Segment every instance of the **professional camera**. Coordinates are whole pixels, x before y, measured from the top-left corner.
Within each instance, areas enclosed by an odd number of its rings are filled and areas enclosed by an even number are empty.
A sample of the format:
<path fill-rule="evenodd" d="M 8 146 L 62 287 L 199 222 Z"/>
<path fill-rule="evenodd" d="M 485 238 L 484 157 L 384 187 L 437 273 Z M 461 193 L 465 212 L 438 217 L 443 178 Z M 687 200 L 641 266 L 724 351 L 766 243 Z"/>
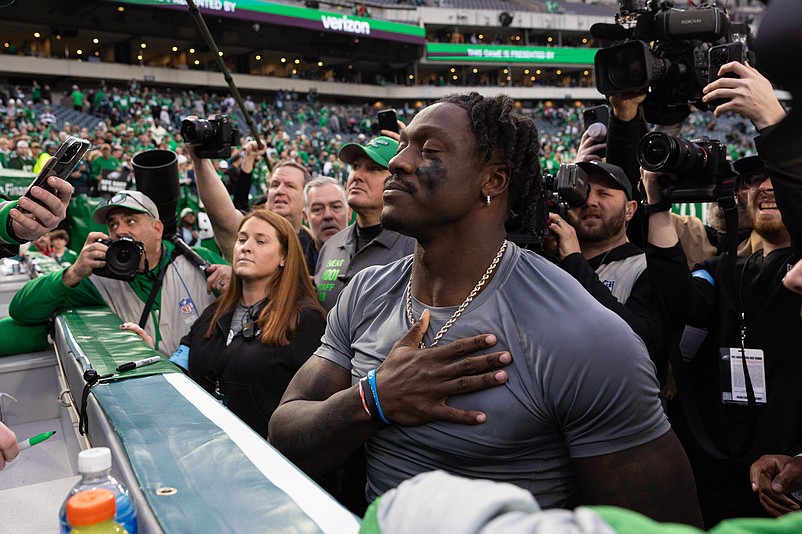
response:
<path fill-rule="evenodd" d="M 708 105 L 701 102 L 703 87 L 715 78 L 719 67 L 729 61 L 743 61 L 748 58 L 754 66 L 753 55 L 750 51 L 751 33 L 748 24 L 731 22 L 725 10 L 707 3 L 684 10 L 674 9 L 671 3 L 663 0 L 648 0 L 644 3 L 633 0 L 619 0 L 619 11 L 616 15 L 616 24 L 593 24 L 591 34 L 598 39 L 616 41 L 620 43 L 598 50 L 595 60 L 597 90 L 606 95 L 628 92 L 637 92 L 651 88 L 647 101 L 651 100 L 665 111 L 666 106 L 692 104 L 703 111 Z M 714 76 L 710 76 L 710 69 L 714 69 Z"/>
<path fill-rule="evenodd" d="M 240 137 L 239 130 L 233 127 L 228 117 L 224 115 L 211 115 L 206 119 L 183 119 L 181 129 L 181 135 L 188 144 L 199 144 L 195 148 L 196 157 L 211 159 L 225 159 L 230 157 L 232 145 L 238 145 Z"/>
<path fill-rule="evenodd" d="M 588 175 L 575 164 L 564 164 L 559 167 L 556 175 L 544 174 L 544 184 L 541 196 L 538 200 L 536 211 L 535 228 L 536 235 L 541 238 L 550 234 L 548 228 L 548 213 L 555 213 L 565 219 L 568 208 L 576 208 L 584 205 L 587 200 L 590 190 Z"/>
<path fill-rule="evenodd" d="M 556 175 L 543 174 L 543 185 L 540 195 L 535 202 L 534 228 L 532 232 L 522 224 L 522 214 L 525 210 L 523 206 L 513 206 L 505 225 L 508 239 L 520 247 L 536 250 L 543 250 L 543 238 L 551 234 L 548 228 L 548 214 L 554 212 L 564 218 L 568 209 L 582 206 L 587 200 L 590 190 L 590 185 L 587 174 L 575 164 L 562 164 Z"/>
<path fill-rule="evenodd" d="M 108 239 L 99 241 L 108 247 L 105 260 L 107 264 L 103 267 L 94 269 L 94 274 L 104 277 L 126 281 L 131 281 L 135 276 L 139 267 L 141 257 L 144 252 L 144 247 L 143 243 L 136 241 L 132 238 L 127 236 L 123 236 L 117 240 Z"/>
<path fill-rule="evenodd" d="M 722 195 L 731 194 L 737 189 L 737 175 L 727 157 L 726 147 L 719 141 L 705 137 L 688 141 L 660 132 L 649 132 L 638 142 L 637 155 L 640 166 L 647 170 L 666 174 L 660 178 L 662 199 L 671 202 L 704 202 L 717 201 Z M 675 175 L 678 181 L 674 181 L 669 175 Z"/>

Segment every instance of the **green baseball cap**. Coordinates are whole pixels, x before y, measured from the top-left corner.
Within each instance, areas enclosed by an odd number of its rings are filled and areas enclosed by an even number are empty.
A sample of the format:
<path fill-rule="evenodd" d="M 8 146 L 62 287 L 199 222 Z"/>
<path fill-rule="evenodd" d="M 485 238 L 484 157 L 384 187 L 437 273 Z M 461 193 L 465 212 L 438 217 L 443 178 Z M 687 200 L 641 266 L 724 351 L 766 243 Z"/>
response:
<path fill-rule="evenodd" d="M 366 155 L 375 162 L 385 168 L 388 168 L 389 162 L 397 152 L 398 148 L 398 142 L 391 138 L 384 136 L 380 136 L 373 139 L 363 146 L 356 143 L 350 143 L 343 146 L 339 152 L 339 157 L 344 163 L 352 164 L 356 159 L 362 155 Z"/>

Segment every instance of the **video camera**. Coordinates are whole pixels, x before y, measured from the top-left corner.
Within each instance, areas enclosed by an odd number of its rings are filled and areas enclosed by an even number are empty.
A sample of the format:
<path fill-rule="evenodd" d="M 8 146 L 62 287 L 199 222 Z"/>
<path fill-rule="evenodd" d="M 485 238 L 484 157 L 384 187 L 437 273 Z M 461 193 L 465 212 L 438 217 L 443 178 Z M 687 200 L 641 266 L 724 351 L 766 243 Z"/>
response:
<path fill-rule="evenodd" d="M 195 149 L 195 153 L 199 158 L 212 159 L 226 159 L 230 157 L 232 145 L 239 145 L 240 131 L 233 127 L 228 117 L 224 115 L 211 115 L 206 119 L 183 119 L 181 129 L 181 135 L 188 144 L 199 144 Z"/>
<path fill-rule="evenodd" d="M 717 201 L 723 196 L 734 194 L 738 186 L 738 177 L 727 157 L 726 147 L 720 141 L 704 137 L 688 141 L 660 132 L 649 132 L 638 142 L 637 155 L 640 166 L 649 171 L 665 173 L 660 179 L 661 189 L 661 198 L 672 203 Z M 677 176 L 676 182 L 667 175 Z"/>
<path fill-rule="evenodd" d="M 616 15 L 616 24 L 596 23 L 591 28 L 591 34 L 598 39 L 616 41 L 621 43 L 598 50 L 595 59 L 597 89 L 605 95 L 651 89 L 647 99 L 664 106 L 691 104 L 704 111 L 708 106 L 701 101 L 703 87 L 716 78 L 719 66 L 730 61 L 744 62 L 747 58 L 754 65 L 753 54 L 750 50 L 752 38 L 749 26 L 745 23 L 732 22 L 724 9 L 708 4 L 703 0 L 702 5 L 682 10 L 673 8 L 672 3 L 664 0 L 619 0 L 619 11 Z"/>
<path fill-rule="evenodd" d="M 135 241 L 132 237 L 124 236 L 116 240 L 108 239 L 99 241 L 108 247 L 105 260 L 107 264 L 103 267 L 94 269 L 94 274 L 103 277 L 127 281 L 133 280 L 136 275 L 144 248 L 143 242 Z"/>
<path fill-rule="evenodd" d="M 520 219 L 519 210 L 513 210 L 505 225 L 509 239 L 524 248 L 542 248 L 543 238 L 551 233 L 548 229 L 548 214 L 554 212 L 564 218 L 568 209 L 582 206 L 587 200 L 590 190 L 590 184 L 587 174 L 575 164 L 562 164 L 558 170 L 557 175 L 543 174 L 543 187 L 540 195 L 536 201 L 534 228 L 534 235 L 523 229 Z"/>

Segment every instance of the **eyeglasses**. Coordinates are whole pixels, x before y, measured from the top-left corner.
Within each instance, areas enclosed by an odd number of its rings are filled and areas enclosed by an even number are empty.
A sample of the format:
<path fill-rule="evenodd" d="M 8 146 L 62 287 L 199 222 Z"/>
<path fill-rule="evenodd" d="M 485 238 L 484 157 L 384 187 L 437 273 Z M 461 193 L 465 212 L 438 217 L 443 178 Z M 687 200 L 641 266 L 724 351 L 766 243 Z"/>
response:
<path fill-rule="evenodd" d="M 763 184 L 766 179 L 770 179 L 770 176 L 764 172 L 757 171 L 759 172 L 755 172 L 741 175 L 741 189 L 747 190 L 748 189 L 755 189 L 759 187 Z"/>
<path fill-rule="evenodd" d="M 120 205 L 124 203 L 128 199 L 133 200 L 137 204 L 144 209 L 146 213 L 155 219 L 158 218 L 152 211 L 134 196 L 129 194 L 125 192 L 118 192 L 108 201 L 106 205 Z"/>

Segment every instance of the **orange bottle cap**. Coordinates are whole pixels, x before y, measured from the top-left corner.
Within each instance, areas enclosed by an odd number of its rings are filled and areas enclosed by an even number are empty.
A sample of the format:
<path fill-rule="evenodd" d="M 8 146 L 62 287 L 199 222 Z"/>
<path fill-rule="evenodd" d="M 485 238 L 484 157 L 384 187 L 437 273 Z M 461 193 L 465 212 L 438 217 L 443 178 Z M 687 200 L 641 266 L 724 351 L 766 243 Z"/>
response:
<path fill-rule="evenodd" d="M 87 526 L 100 523 L 114 519 L 116 512 L 116 503 L 114 494 L 111 490 L 100 488 L 82 491 L 70 497 L 67 503 L 67 519 L 70 526 Z"/>

